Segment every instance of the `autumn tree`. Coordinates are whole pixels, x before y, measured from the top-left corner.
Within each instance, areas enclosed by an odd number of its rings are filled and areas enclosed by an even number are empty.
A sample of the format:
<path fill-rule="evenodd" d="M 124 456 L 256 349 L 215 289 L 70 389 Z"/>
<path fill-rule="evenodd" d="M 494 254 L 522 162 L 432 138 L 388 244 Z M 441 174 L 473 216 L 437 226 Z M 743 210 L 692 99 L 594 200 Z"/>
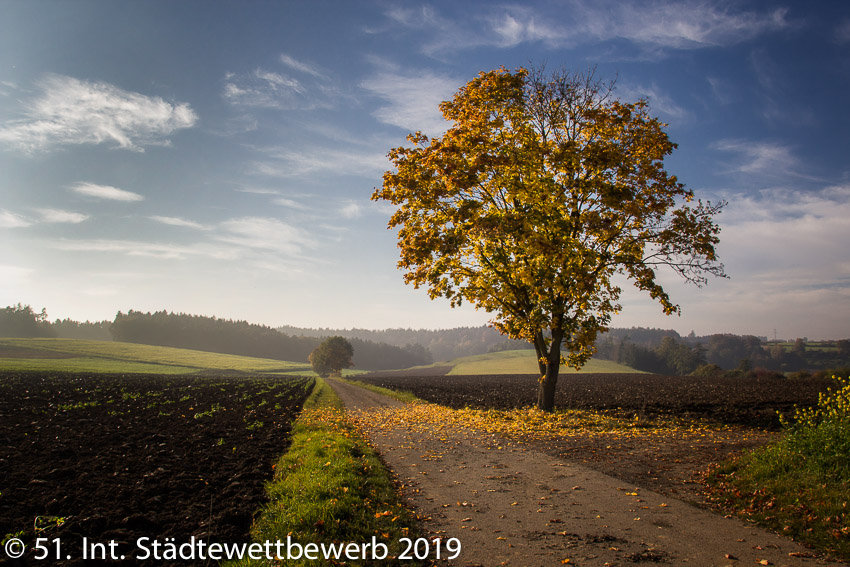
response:
<path fill-rule="evenodd" d="M 352 367 L 353 348 L 350 342 L 344 338 L 339 336 L 335 336 L 326 339 L 315 349 L 309 354 L 309 360 L 314 371 L 321 377 L 327 377 L 333 375 L 339 375 L 342 369 Z"/>
<path fill-rule="evenodd" d="M 680 312 L 657 280 L 657 268 L 670 267 L 687 281 L 702 286 L 709 274 L 724 275 L 715 253 L 719 228 L 711 219 L 724 205 L 695 201 L 694 193 L 664 170 L 664 159 L 676 147 L 664 131 L 664 124 L 649 115 L 648 101 L 622 102 L 613 97 L 613 86 L 596 79 L 593 71 L 574 73 L 500 69 L 481 73 L 440 106 L 445 118 L 454 123 L 443 136 L 430 138 L 419 131 L 407 137 L 411 145 L 394 148 L 388 154 L 396 169 L 385 173 L 382 186 L 371 197 L 397 205 L 388 228 L 398 228 L 399 264 L 407 283 L 427 287 L 431 298 L 446 297 L 454 307 L 466 301 L 493 314 L 492 325 L 511 338 L 529 340 L 535 347 L 541 376 L 538 391 L 538 408 L 552 411 L 560 363 L 579 368 L 591 358 L 597 333 L 606 330 L 622 292 L 614 277 L 620 275 L 659 302 L 666 315 Z"/>

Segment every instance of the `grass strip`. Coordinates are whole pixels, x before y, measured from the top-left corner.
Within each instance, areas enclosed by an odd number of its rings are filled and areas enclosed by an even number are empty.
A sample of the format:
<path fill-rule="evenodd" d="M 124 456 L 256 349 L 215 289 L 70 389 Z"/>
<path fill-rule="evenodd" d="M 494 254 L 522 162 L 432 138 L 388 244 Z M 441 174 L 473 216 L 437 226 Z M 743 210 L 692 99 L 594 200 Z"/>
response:
<path fill-rule="evenodd" d="M 414 538 L 414 516 L 402 503 L 389 473 L 347 417 L 341 401 L 325 382 L 317 377 L 317 384 L 294 425 L 290 450 L 276 463 L 274 479 L 265 487 L 270 501 L 262 510 L 252 526 L 252 539 L 259 543 L 291 540 L 304 548 L 309 544 L 327 549 L 332 544 L 356 545 L 360 550 L 357 554 L 333 560 L 299 558 L 273 562 L 274 565 L 300 565 L 379 564 L 371 558 L 376 557 L 381 565 L 418 565 L 414 562 L 394 559 L 405 547 L 398 541 L 402 538 Z M 268 565 L 269 561 L 253 561 L 248 559 L 224 564 L 229 566 L 254 565 Z M 373 543 L 386 545 L 387 558 L 380 558 L 384 551 Z"/>
<path fill-rule="evenodd" d="M 781 439 L 722 464 L 707 476 L 711 499 L 722 508 L 803 542 L 819 550 L 830 553 L 844 560 L 850 560 L 850 379 L 834 377 L 838 386 L 821 395 L 817 407 L 796 410 L 793 420 L 785 423 L 786 431 Z"/>

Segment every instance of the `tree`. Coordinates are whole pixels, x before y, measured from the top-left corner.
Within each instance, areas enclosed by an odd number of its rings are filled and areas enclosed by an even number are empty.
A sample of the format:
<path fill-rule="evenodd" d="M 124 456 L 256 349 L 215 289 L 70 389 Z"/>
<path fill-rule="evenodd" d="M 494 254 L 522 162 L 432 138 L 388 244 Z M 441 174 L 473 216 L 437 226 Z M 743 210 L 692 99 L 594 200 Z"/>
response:
<path fill-rule="evenodd" d="M 18 303 L 14 306 L 9 306 L 0 310 L 0 337 L 51 337 L 55 335 L 50 326 L 47 313 L 44 308 L 38 313 L 33 310 L 31 306 Z"/>
<path fill-rule="evenodd" d="M 350 342 L 344 338 L 339 336 L 335 336 L 329 338 L 324 341 L 314 350 L 309 354 L 309 360 L 314 371 L 323 378 L 332 375 L 339 375 L 342 369 L 347 368 L 352 366 L 353 348 Z"/>
<path fill-rule="evenodd" d="M 427 288 L 431 298 L 446 297 L 454 307 L 466 301 L 493 314 L 492 324 L 508 337 L 530 341 L 536 349 L 541 377 L 538 390 L 538 408 L 552 411 L 560 363 L 580 368 L 592 355 L 597 334 L 607 328 L 622 290 L 613 279 L 619 273 L 659 302 L 665 314 L 681 312 L 656 279 L 656 269 L 667 265 L 689 282 L 702 286 L 708 274 L 725 275 L 714 251 L 719 228 L 711 219 L 725 204 L 694 202 L 694 194 L 665 171 L 663 160 L 675 148 L 658 120 L 650 117 L 646 100 L 626 104 L 612 97 L 613 85 L 595 79 L 594 72 L 547 74 L 541 69 L 511 71 L 504 68 L 481 73 L 440 106 L 445 119 L 455 122 L 443 136 L 430 139 L 419 131 L 407 137 L 412 146 L 393 148 L 388 155 L 396 169 L 383 174 L 383 187 L 374 191 L 372 200 L 385 200 L 399 207 L 389 220 L 389 228 L 398 228 L 399 267 L 405 269 L 405 282 Z"/>

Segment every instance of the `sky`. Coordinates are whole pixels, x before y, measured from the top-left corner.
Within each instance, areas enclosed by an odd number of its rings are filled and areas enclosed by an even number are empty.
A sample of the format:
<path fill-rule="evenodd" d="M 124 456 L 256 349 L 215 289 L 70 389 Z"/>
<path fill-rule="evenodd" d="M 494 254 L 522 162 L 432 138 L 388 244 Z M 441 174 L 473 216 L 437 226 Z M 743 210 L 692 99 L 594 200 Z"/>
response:
<path fill-rule="evenodd" d="M 485 324 L 490 316 L 469 306 L 457 310 L 402 282 L 395 232 L 386 228 L 392 209 L 369 198 L 391 165 L 385 155 L 415 129 L 437 137 L 449 127 L 437 107 L 481 71 L 533 65 L 579 71 L 594 67 L 598 76 L 616 80 L 616 95 L 629 103 L 644 97 L 678 147 L 666 161 L 667 169 L 704 200 L 725 200 L 718 251 L 729 279 L 713 279 L 703 288 L 682 284 L 672 272 L 660 276 L 682 315 L 667 317 L 649 297 L 627 284 L 613 327 L 660 327 L 700 335 L 725 332 L 783 338 L 837 339 L 850 337 L 850 98 L 850 2 L 790 2 L 573 0 L 529 2 L 255 1 L 88 1 L 0 0 L 0 306 L 22 303 L 47 310 L 50 319 L 112 320 L 117 312 L 166 310 L 277 325 L 341 328 L 445 328 Z"/>

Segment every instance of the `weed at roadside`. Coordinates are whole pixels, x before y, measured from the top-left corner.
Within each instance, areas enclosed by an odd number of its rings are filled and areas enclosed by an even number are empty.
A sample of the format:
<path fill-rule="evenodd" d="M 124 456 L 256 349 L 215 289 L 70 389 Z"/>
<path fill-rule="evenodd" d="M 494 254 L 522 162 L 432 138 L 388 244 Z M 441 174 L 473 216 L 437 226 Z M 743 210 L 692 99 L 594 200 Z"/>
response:
<path fill-rule="evenodd" d="M 778 441 L 723 464 L 709 473 L 707 479 L 713 501 L 723 508 L 763 524 L 818 548 L 835 554 L 846 560 L 850 559 L 850 452 L 850 379 L 835 377 L 836 387 L 820 395 L 818 406 L 803 409 L 797 408 L 792 420 L 783 420 L 785 435 Z"/>

